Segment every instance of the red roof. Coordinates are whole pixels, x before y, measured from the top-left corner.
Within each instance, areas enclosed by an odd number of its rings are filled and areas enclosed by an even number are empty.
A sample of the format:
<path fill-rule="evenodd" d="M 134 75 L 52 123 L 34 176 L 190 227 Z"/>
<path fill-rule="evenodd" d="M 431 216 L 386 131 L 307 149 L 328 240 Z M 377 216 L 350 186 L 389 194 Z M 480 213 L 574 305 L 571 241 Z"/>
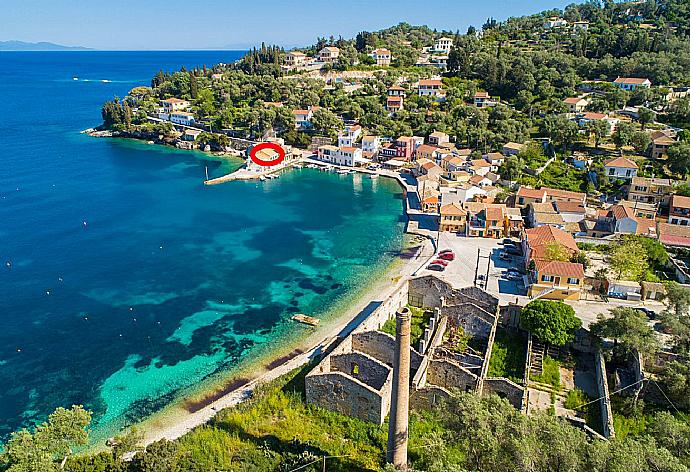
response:
<path fill-rule="evenodd" d="M 449 204 L 443 205 L 440 209 L 440 213 L 442 214 L 455 215 L 465 215 L 466 213 L 464 209 L 462 207 L 455 203 L 451 203 L 453 204 Z"/>
<path fill-rule="evenodd" d="M 547 225 L 539 227 L 525 230 L 527 237 L 528 244 L 533 250 L 538 247 L 547 245 L 556 242 L 576 252 L 578 251 L 577 245 L 573 237 L 568 233 L 555 227 Z"/>
<path fill-rule="evenodd" d="M 584 268 L 582 264 L 569 262 L 555 261 L 550 261 L 542 259 L 537 259 L 535 262 L 536 269 L 540 275 L 554 275 L 564 277 L 570 277 L 580 279 L 580 280 L 584 279 Z"/>
<path fill-rule="evenodd" d="M 633 161 L 627 158 L 621 156 L 621 157 L 614 158 L 607 161 L 603 164 L 607 167 L 615 167 L 624 168 L 639 169 L 638 165 Z"/>
<path fill-rule="evenodd" d="M 442 85 L 442 81 L 437 79 L 428 79 L 424 80 L 420 80 L 419 82 L 419 86 L 440 86 Z"/>
<path fill-rule="evenodd" d="M 613 81 L 615 82 L 613 83 L 618 83 L 631 84 L 640 85 L 645 83 L 649 80 L 645 78 L 632 78 L 619 77 Z"/>
<path fill-rule="evenodd" d="M 586 198 L 586 194 L 580 192 L 576 192 L 570 191 L 565 190 L 542 187 L 541 191 L 542 190 L 546 191 L 547 196 L 551 197 L 555 197 L 573 199 L 584 202 Z"/>
<path fill-rule="evenodd" d="M 673 212 L 673 208 L 690 208 L 690 197 L 681 196 L 679 195 L 673 195 L 671 201 L 670 205 L 671 209 L 671 212 Z"/>
<path fill-rule="evenodd" d="M 490 96 L 488 92 L 476 92 L 474 96 L 474 98 L 490 98 Z"/>
<path fill-rule="evenodd" d="M 589 120 L 602 120 L 608 117 L 607 116 L 606 114 L 593 112 L 588 112 L 583 115 L 583 118 Z"/>
<path fill-rule="evenodd" d="M 567 98 L 563 101 L 567 104 L 572 104 L 574 105 L 580 102 L 581 101 L 585 100 L 584 98 L 572 97 L 571 98 Z"/>
<path fill-rule="evenodd" d="M 517 192 L 517 196 L 520 197 L 539 199 L 543 199 L 546 193 L 545 189 L 535 189 L 527 187 L 521 186 Z"/>

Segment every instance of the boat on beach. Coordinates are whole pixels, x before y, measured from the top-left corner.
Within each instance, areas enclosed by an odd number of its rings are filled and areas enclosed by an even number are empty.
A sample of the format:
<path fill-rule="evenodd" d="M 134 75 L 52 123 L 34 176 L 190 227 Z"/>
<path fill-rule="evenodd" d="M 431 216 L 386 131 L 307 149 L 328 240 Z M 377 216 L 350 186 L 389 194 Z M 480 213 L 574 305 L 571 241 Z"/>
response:
<path fill-rule="evenodd" d="M 291 317 L 291 319 L 300 323 L 305 324 L 312 326 L 316 326 L 320 323 L 320 319 L 305 315 L 300 313 L 295 315 Z"/>
<path fill-rule="evenodd" d="M 348 169 L 338 169 L 336 172 L 339 174 L 343 175 L 350 174 L 352 171 Z"/>

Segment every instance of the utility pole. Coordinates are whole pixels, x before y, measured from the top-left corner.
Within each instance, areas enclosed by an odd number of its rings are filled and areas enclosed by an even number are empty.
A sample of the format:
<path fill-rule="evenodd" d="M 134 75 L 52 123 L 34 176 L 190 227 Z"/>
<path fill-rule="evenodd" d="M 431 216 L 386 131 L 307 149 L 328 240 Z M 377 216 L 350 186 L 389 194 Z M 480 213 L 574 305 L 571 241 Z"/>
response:
<path fill-rule="evenodd" d="M 480 253 L 480 248 L 477 248 L 477 255 L 475 271 L 474 278 L 474 286 L 478 285 L 477 284 L 477 280 L 479 267 Z"/>

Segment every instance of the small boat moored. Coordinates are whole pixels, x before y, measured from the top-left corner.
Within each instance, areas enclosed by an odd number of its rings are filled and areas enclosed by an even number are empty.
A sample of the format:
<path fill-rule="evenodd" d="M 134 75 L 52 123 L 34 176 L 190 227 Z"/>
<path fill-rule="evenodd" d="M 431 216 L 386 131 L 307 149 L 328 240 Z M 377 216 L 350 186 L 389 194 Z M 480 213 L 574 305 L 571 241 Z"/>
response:
<path fill-rule="evenodd" d="M 305 324 L 312 326 L 316 326 L 320 323 L 320 319 L 316 318 L 302 314 L 297 314 L 293 316 L 292 315 L 291 319 L 300 323 Z"/>

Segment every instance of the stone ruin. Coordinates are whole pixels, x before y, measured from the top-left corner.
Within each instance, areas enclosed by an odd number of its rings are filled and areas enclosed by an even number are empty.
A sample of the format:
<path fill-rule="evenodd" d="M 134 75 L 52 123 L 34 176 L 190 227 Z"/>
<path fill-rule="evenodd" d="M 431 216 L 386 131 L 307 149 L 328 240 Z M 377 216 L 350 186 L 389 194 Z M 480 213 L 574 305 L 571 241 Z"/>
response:
<path fill-rule="evenodd" d="M 410 403 L 412 407 L 431 407 L 450 396 L 452 390 L 472 391 L 481 394 L 496 393 L 506 398 L 517 408 L 522 408 L 524 387 L 502 378 L 494 379 L 486 377 L 494 337 L 499 317 L 498 299 L 476 287 L 455 288 L 435 276 L 424 276 L 404 280 L 393 295 L 368 316 L 354 331 L 340 342 L 305 378 L 306 397 L 308 403 L 377 424 L 383 423 L 390 410 L 395 338 L 378 330 L 388 319 L 393 318 L 397 309 L 407 304 L 433 310 L 433 315 L 418 346 L 410 348 Z"/>

